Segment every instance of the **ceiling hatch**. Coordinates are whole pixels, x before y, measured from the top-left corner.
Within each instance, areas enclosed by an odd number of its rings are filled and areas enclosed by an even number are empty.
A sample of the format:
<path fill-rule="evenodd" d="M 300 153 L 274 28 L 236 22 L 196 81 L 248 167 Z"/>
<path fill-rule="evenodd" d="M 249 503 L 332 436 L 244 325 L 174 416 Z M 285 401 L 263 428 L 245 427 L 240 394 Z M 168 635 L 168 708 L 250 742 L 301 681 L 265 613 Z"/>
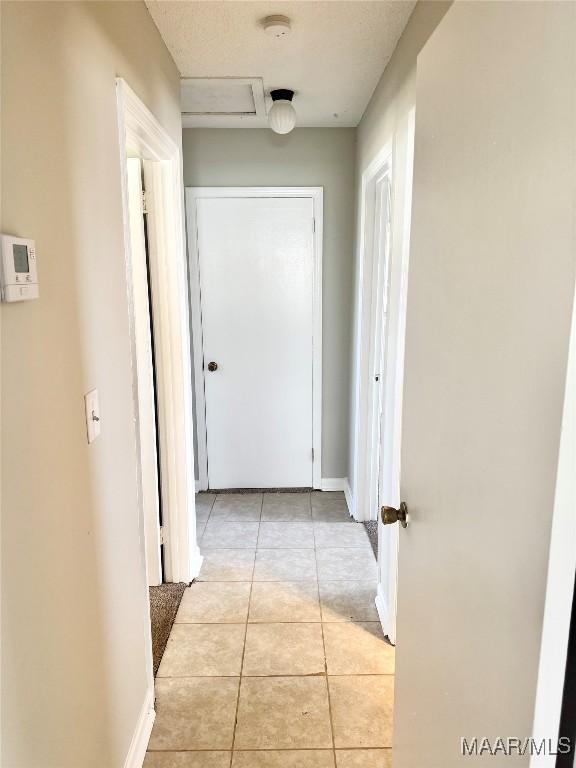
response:
<path fill-rule="evenodd" d="M 184 127 L 209 127 L 226 126 L 228 118 L 240 118 L 252 126 L 265 122 L 266 112 L 262 78 L 186 78 L 181 80 L 181 108 Z"/>

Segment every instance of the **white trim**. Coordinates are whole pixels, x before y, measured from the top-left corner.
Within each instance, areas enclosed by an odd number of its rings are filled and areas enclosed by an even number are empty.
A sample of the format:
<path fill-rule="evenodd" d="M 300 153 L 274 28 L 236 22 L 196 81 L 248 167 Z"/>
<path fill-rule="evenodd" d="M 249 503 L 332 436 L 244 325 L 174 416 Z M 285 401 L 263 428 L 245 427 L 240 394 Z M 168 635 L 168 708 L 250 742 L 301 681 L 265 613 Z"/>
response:
<path fill-rule="evenodd" d="M 200 490 L 208 490 L 208 463 L 206 437 L 204 379 L 202 341 L 201 299 L 197 242 L 197 227 L 195 211 L 195 200 L 203 198 L 236 198 L 267 197 L 286 198 L 303 197 L 312 199 L 315 223 L 314 238 L 313 318 L 313 413 L 312 438 L 313 459 L 312 464 L 312 483 L 314 488 L 323 490 L 321 472 L 322 430 L 322 267 L 323 245 L 323 187 L 187 187 L 185 191 L 186 201 L 190 286 L 191 319 L 194 357 L 194 380 L 196 403 L 197 445 L 197 458 Z"/>
<path fill-rule="evenodd" d="M 200 556 L 196 541 L 192 398 L 190 388 L 191 370 L 186 256 L 184 239 L 182 161 L 180 148 L 122 78 L 117 78 L 118 123 L 124 217 L 125 244 L 131 336 L 132 365 L 135 377 L 135 349 L 128 204 L 126 157 L 142 158 L 148 188 L 147 192 L 151 282 L 154 320 L 158 409 L 158 434 L 162 475 L 162 498 L 166 539 L 165 552 L 166 580 L 190 582 Z M 137 409 L 137 381 L 133 380 L 135 406 Z"/>
<path fill-rule="evenodd" d="M 354 438 L 354 483 L 357 520 L 375 519 L 376 505 L 372 502 L 377 485 L 374 469 L 375 454 L 374 445 L 374 382 L 376 314 L 374 303 L 376 299 L 378 268 L 374 255 L 373 242 L 375 206 L 368 204 L 368 196 L 375 191 L 376 179 L 387 173 L 391 198 L 393 194 L 392 175 L 392 144 L 388 143 L 363 173 L 361 187 L 360 246 L 361 250 L 359 284 L 359 302 L 358 325 L 356 332 L 359 346 L 358 379 L 356 396 L 357 416 Z M 388 252 L 392 251 L 392 232 Z"/>
<path fill-rule="evenodd" d="M 345 478 L 344 492 L 348 510 L 351 516 L 355 519 L 355 502 L 350 485 L 348 478 Z"/>
<path fill-rule="evenodd" d="M 320 489 L 323 491 L 331 492 L 338 491 L 345 492 L 347 483 L 347 478 L 322 478 L 321 483 Z"/>
<path fill-rule="evenodd" d="M 549 555 L 545 604 L 533 727 L 532 733 L 537 744 L 542 739 L 556 738 L 560 723 L 574 587 L 574 575 L 576 568 L 576 335 L 576 304 L 573 310 L 562 423 Z M 557 761 L 553 755 L 535 755 L 531 757 L 530 768 L 553 768 Z"/>
<path fill-rule="evenodd" d="M 146 693 L 140 714 L 138 718 L 126 759 L 124 763 L 124 768 L 142 768 L 147 748 L 156 714 L 154 708 L 154 694 L 153 689 L 148 689 Z"/>
<path fill-rule="evenodd" d="M 384 635 L 387 636 L 386 628 L 390 625 L 390 620 L 383 593 L 383 586 L 380 581 L 377 586 L 377 593 L 375 599 L 375 604 Z"/>

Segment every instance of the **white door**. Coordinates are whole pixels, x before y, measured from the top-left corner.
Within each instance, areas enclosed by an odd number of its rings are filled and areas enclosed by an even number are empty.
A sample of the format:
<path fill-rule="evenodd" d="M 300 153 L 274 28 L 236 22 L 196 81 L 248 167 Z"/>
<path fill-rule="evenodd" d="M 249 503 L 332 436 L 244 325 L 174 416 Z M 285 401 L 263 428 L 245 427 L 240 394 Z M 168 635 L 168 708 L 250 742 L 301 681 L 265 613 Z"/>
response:
<path fill-rule="evenodd" d="M 128 174 L 128 193 L 132 275 L 138 391 L 138 424 L 141 473 L 141 488 L 144 516 L 147 578 L 149 586 L 162 584 L 162 571 L 160 549 L 160 521 L 155 400 L 151 322 L 151 314 L 145 238 L 142 186 L 142 168 L 140 159 L 129 158 L 127 162 Z"/>
<path fill-rule="evenodd" d="M 574 188 L 576 8 L 573 3 L 461 3 L 453 4 L 418 58 L 415 157 L 407 322 L 402 447 L 402 497 L 408 504 L 410 523 L 400 536 L 394 753 L 394 768 L 453 768 L 474 764 L 528 766 L 529 755 L 499 753 L 475 758 L 462 755 L 462 739 L 530 738 L 532 730 L 574 284 Z"/>
<path fill-rule="evenodd" d="M 373 278 L 377 287 L 375 299 L 375 359 L 374 382 L 376 401 L 375 437 L 376 455 L 374 478 L 375 490 L 371 497 L 376 504 L 375 512 L 378 522 L 378 582 L 376 602 L 384 633 L 392 643 L 396 643 L 396 602 L 398 551 L 399 540 L 396 526 L 383 526 L 379 513 L 382 506 L 397 506 L 399 495 L 399 463 L 395 458 L 400 442 L 395 433 L 399 426 L 395 419 L 397 392 L 394 383 L 397 364 L 398 346 L 395 339 L 401 325 L 397 313 L 402 310 L 402 302 L 395 301 L 391 291 L 396 292 L 403 286 L 396 281 L 391 287 L 391 201 L 390 176 L 387 169 L 375 183 L 374 239 L 374 255 L 376 270 Z"/>
<path fill-rule="evenodd" d="M 311 487 L 312 482 L 313 324 L 313 202 L 311 198 L 230 198 L 197 199 L 196 217 L 201 299 L 209 488 Z"/>

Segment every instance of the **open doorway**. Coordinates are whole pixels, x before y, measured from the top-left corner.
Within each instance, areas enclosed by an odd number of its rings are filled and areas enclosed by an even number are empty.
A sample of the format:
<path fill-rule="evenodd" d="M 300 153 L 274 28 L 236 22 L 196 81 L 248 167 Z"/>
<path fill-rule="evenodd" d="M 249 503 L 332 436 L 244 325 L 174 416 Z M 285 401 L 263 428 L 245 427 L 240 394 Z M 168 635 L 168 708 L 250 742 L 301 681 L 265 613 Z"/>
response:
<path fill-rule="evenodd" d="M 191 371 L 188 300 L 184 238 L 180 149 L 144 105 L 122 79 L 117 79 L 120 161 L 122 174 L 125 247 L 133 379 L 133 397 L 136 426 L 136 462 L 140 495 L 139 523 L 142 558 L 142 592 L 134 598 L 142 601 L 143 639 L 147 657 L 148 691 L 138 743 L 133 746 L 142 756 L 154 719 L 154 674 L 159 658 L 158 648 L 153 652 L 149 587 L 157 590 L 165 583 L 169 591 L 160 608 L 168 610 L 168 621 L 163 617 L 160 640 L 165 644 L 183 589 L 199 572 L 202 560 L 196 541 L 192 423 Z"/>
<path fill-rule="evenodd" d="M 359 314 L 358 337 L 359 341 L 358 414 L 355 457 L 356 519 L 364 520 L 378 540 L 378 581 L 376 603 L 384 634 L 392 644 L 396 644 L 396 615 L 399 526 L 384 524 L 381 510 L 385 507 L 400 508 L 400 467 L 402 400 L 404 365 L 404 349 L 414 137 L 414 112 L 408 115 L 396 146 L 386 145 L 363 173 L 361 189 L 361 228 L 362 266 L 359 288 Z"/>

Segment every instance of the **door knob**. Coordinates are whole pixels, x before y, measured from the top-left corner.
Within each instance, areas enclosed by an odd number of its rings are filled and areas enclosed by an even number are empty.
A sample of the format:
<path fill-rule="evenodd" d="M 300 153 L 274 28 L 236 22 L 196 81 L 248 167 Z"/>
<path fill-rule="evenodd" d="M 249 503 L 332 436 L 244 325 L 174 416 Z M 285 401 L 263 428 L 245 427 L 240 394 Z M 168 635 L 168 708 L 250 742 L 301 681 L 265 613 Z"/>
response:
<path fill-rule="evenodd" d="M 217 370 L 219 368 L 218 367 L 217 363 L 212 361 L 213 362 L 209 362 L 207 367 L 210 372 L 213 372 Z"/>
<path fill-rule="evenodd" d="M 398 521 L 402 527 L 406 528 L 408 524 L 407 520 L 408 510 L 405 502 L 401 502 L 399 509 L 387 506 L 383 506 L 381 509 L 381 520 L 384 525 L 392 524 Z"/>

